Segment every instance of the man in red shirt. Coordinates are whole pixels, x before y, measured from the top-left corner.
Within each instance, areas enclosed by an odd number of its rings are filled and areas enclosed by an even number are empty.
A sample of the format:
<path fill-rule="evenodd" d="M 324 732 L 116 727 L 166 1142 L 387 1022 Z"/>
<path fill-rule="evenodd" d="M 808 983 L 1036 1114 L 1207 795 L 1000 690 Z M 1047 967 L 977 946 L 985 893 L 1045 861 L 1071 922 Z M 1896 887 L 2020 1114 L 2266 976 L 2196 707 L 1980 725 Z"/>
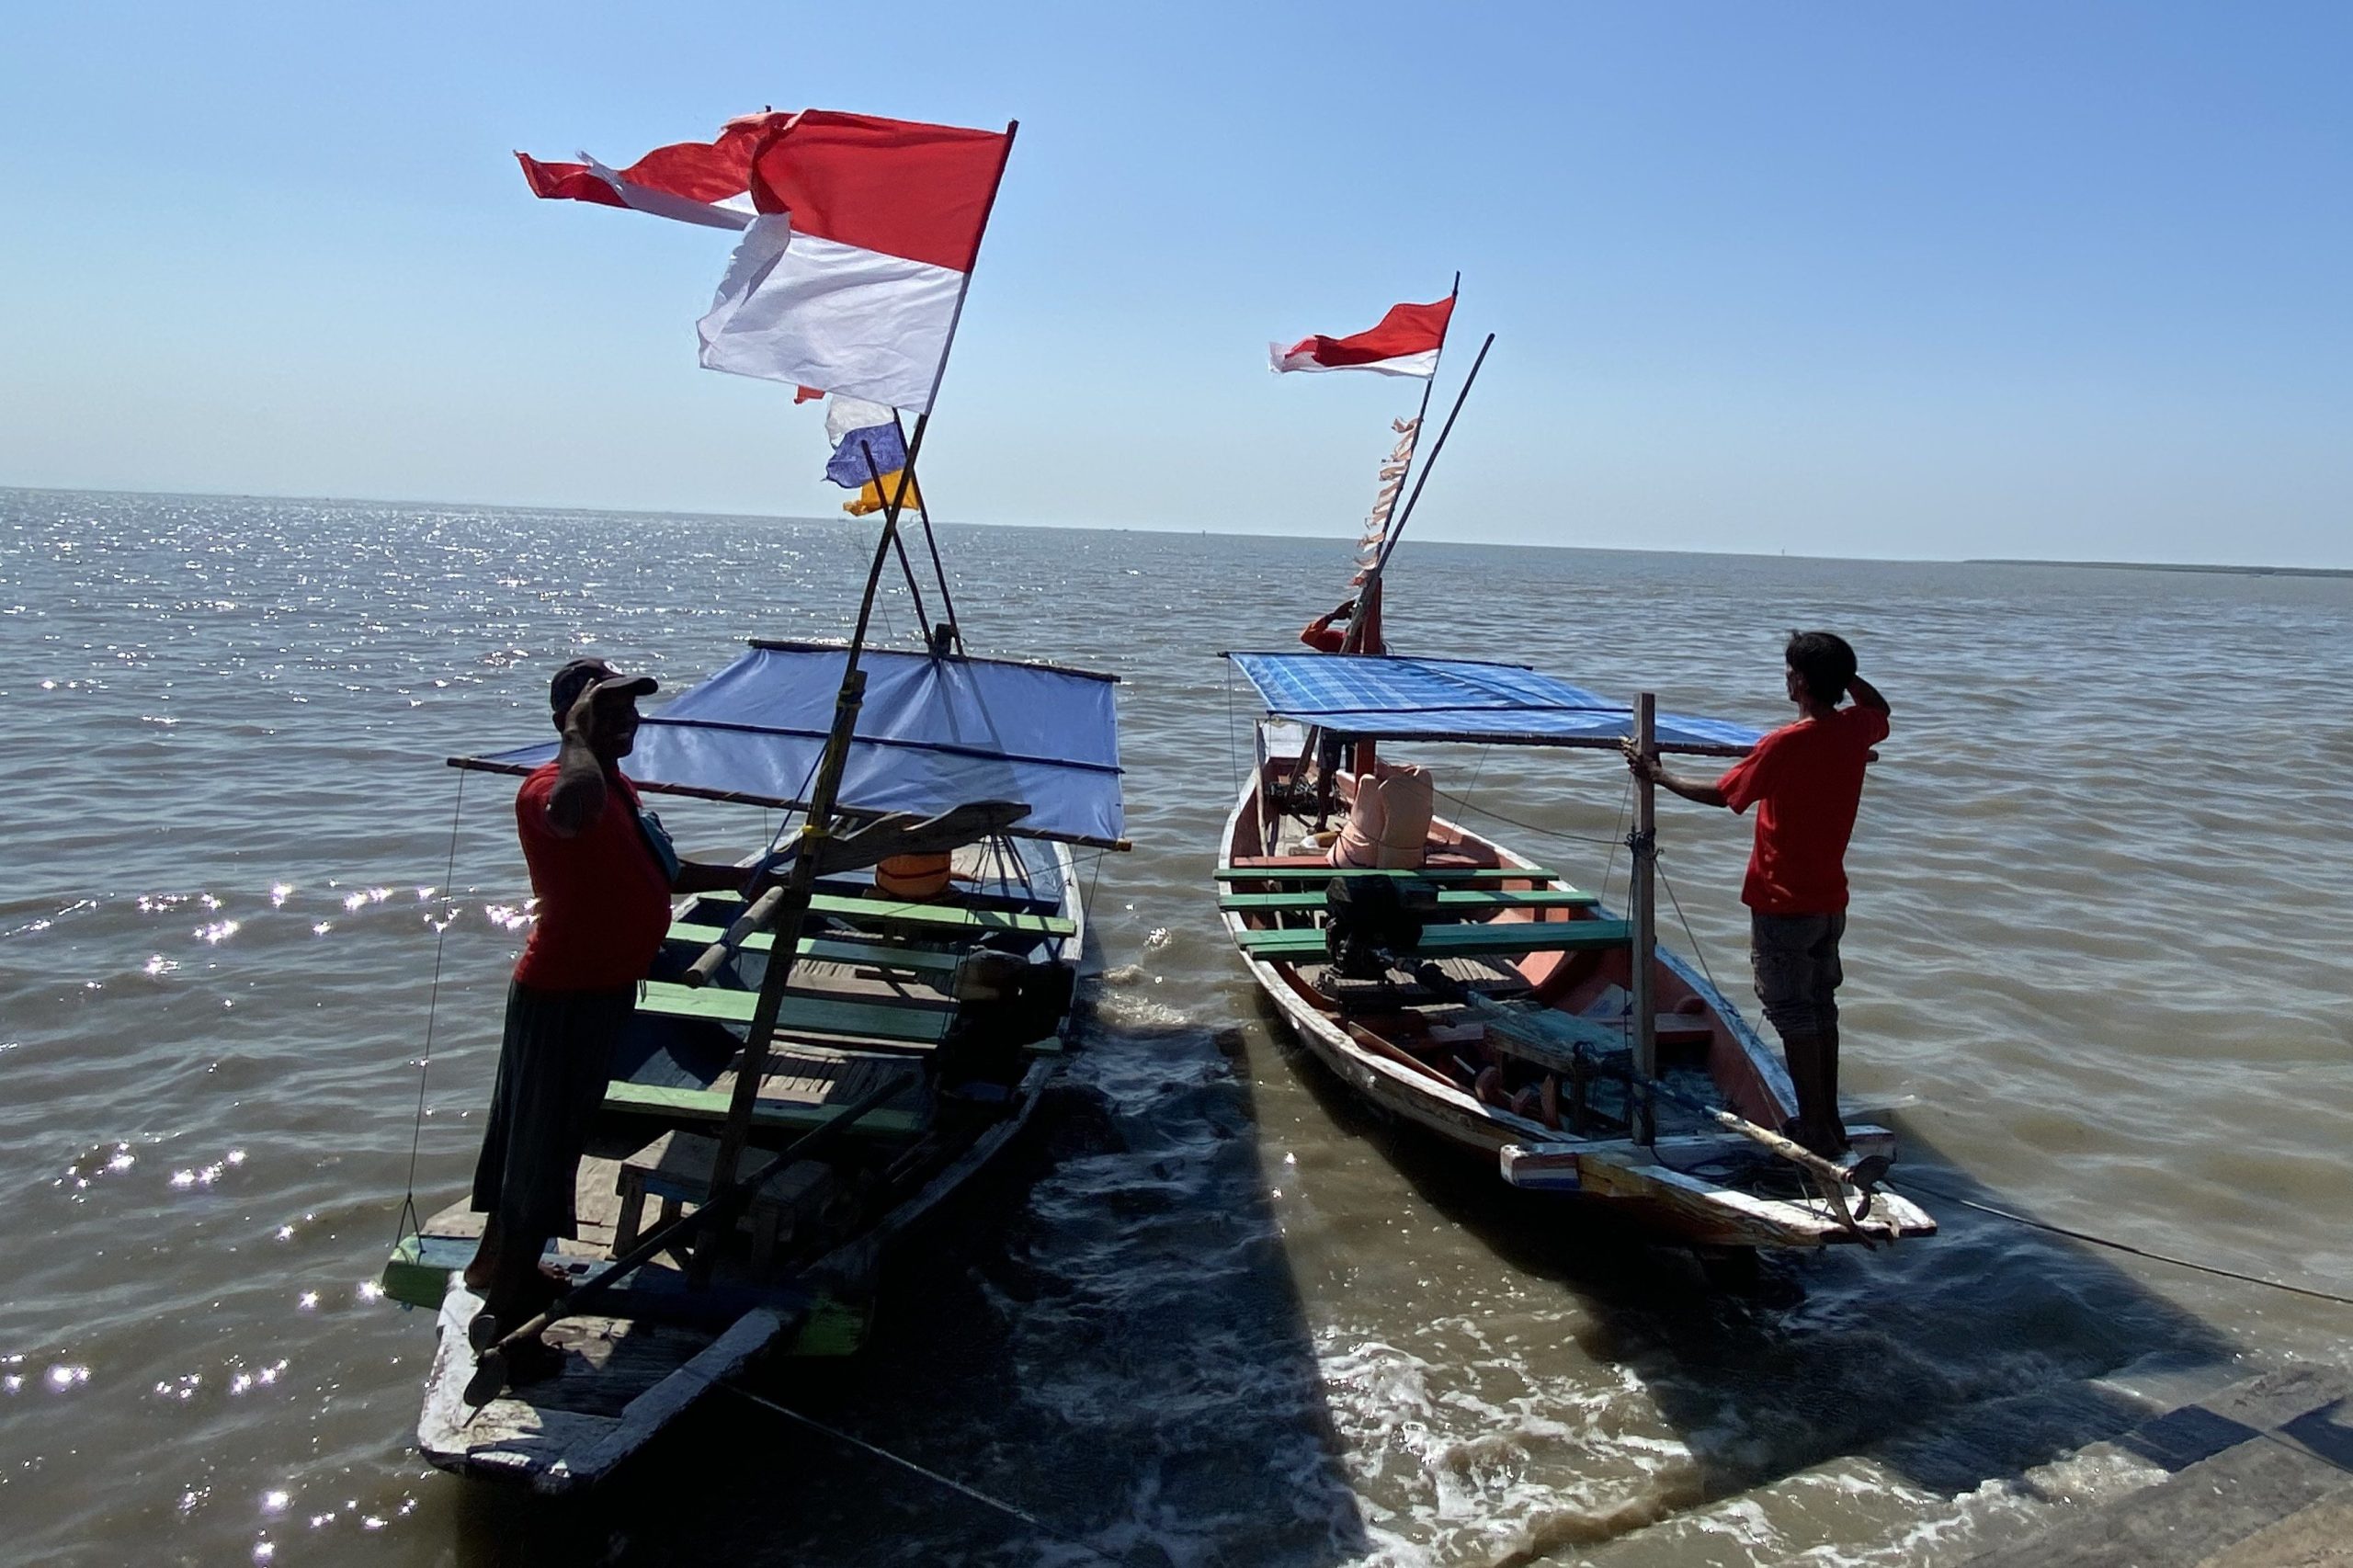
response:
<path fill-rule="evenodd" d="M 512 1325 L 537 1312 L 547 1292 L 538 1267 L 549 1238 L 574 1234 L 574 1198 L 578 1162 L 605 1093 L 612 1051 L 669 926 L 671 893 L 740 889 L 747 877 L 743 869 L 679 861 L 657 819 L 644 811 L 618 762 L 631 750 L 640 721 L 634 699 L 657 688 L 654 677 L 620 676 L 600 659 L 582 658 L 566 664 L 551 681 L 551 717 L 563 736 L 557 758 L 527 777 L 516 799 L 517 828 L 540 910 L 508 988 L 502 1051 L 473 1187 L 472 1207 L 486 1216 L 483 1239 L 464 1276 L 495 1322 Z M 519 1381 L 552 1369 L 552 1352 L 541 1346 L 509 1360 Z"/>
<path fill-rule="evenodd" d="M 1336 653 L 1342 651 L 1347 638 L 1347 630 L 1334 623 L 1352 619 L 1358 602 L 1352 598 L 1311 621 L 1300 633 L 1299 641 L 1320 653 Z"/>
<path fill-rule="evenodd" d="M 1848 1147 L 1837 1104 L 1838 1027 L 1835 994 L 1843 978 L 1839 954 L 1849 895 L 1842 861 L 1856 820 L 1868 755 L 1890 732 L 1890 705 L 1858 672 L 1855 652 L 1844 639 L 1826 631 L 1792 632 L 1785 651 L 1788 696 L 1802 713 L 1798 722 L 1773 732 L 1712 784 L 1688 779 L 1630 753 L 1632 769 L 1689 801 L 1741 812 L 1757 806 L 1755 842 L 1741 896 L 1752 912 L 1752 962 L 1759 1001 L 1782 1040 L 1800 1108 L 1792 1135 L 1816 1153 L 1835 1156 Z"/>

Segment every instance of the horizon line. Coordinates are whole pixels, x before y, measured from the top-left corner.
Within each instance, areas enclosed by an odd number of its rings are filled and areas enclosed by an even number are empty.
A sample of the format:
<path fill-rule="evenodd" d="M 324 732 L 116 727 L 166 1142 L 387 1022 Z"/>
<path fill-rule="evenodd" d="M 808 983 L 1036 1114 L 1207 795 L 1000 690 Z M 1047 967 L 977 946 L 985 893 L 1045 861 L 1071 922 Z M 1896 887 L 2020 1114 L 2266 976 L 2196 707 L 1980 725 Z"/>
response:
<path fill-rule="evenodd" d="M 2086 570 L 2140 570 L 2222 574 L 2353 578 L 2353 567 L 2302 566 L 2256 562 L 2211 562 L 2002 557 L 1790 555 L 1790 551 L 1641 548 L 1612 545 L 1547 544 L 1478 539 L 1421 539 L 1417 542 L 1439 546 L 1745 559 L 2062 568 Z M 51 486 L 0 483 L 0 493 L 321 503 L 416 509 L 448 508 L 528 513 L 573 513 L 597 517 L 805 523 L 861 527 L 864 518 L 778 513 L 607 507 L 548 504 L 391 498 L 257 492 Z M 1153 524 L 979 523 L 934 517 L 934 526 L 976 528 L 1021 528 L 1070 531 L 1139 532 L 1238 539 L 1264 539 L 1267 534 Z M 1273 537 L 1306 540 L 1344 538 L 1341 534 L 1288 533 Z"/>

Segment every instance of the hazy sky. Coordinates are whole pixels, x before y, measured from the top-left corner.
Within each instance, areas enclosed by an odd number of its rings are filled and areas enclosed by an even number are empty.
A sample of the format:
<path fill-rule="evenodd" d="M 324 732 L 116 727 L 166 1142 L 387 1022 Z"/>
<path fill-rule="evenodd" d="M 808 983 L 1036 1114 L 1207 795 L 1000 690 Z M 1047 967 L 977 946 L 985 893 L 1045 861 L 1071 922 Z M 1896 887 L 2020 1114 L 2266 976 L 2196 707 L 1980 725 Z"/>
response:
<path fill-rule="evenodd" d="M 1021 128 L 925 461 L 926 489 L 946 518 L 1350 535 L 1414 381 L 1267 374 L 1267 340 L 1363 329 L 1390 303 L 1465 285 L 1444 397 L 1486 330 L 1499 340 L 1415 527 L 1432 538 L 1822 554 L 2127 558 L 2353 566 L 2353 8 L 2332 4 L 1221 5 L 171 6 L 95 3 L 17 7 L 0 57 L 0 157 L 12 187 L 0 230 L 0 483 L 802 514 L 830 511 L 820 412 L 777 386 L 699 370 L 693 338 L 732 237 L 621 211 L 530 199 L 508 150 L 622 162 L 766 103 Z"/>

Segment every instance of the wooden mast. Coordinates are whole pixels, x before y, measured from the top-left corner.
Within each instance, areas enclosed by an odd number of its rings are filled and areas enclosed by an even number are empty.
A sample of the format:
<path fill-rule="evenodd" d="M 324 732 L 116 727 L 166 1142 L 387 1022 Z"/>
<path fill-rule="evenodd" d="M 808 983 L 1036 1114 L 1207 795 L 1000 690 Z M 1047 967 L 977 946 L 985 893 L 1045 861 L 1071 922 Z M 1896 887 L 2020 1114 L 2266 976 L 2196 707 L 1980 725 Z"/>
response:
<path fill-rule="evenodd" d="M 1637 775 L 1634 825 L 1627 840 L 1631 856 L 1629 912 L 1632 928 L 1630 959 L 1631 1039 L 1633 1072 L 1646 1083 L 1657 1079 L 1656 1003 L 1654 969 L 1655 953 L 1655 786 L 1647 773 Z M 1637 755 L 1649 766 L 1656 763 L 1654 694 L 1645 691 L 1636 697 L 1633 720 L 1633 740 Z M 1654 1099 L 1647 1094 L 1631 1096 L 1641 1103 L 1631 1108 L 1635 1141 L 1644 1144 L 1654 1142 L 1656 1131 Z"/>
<path fill-rule="evenodd" d="M 1387 652 L 1381 630 L 1382 578 L 1381 568 L 1386 558 L 1388 536 L 1404 521 L 1396 496 L 1392 496 L 1372 567 L 1368 571 L 1358 597 L 1358 609 L 1344 638 L 1341 653 L 1379 655 Z M 1398 474 L 1399 494 L 1402 497 L 1404 483 L 1414 465 L 1449 331 L 1443 330 L 1414 421 L 1414 441 L 1406 459 L 1406 468 Z M 1369 739 L 1358 740 L 1352 761 L 1353 770 L 1360 781 L 1373 769 L 1376 744 Z M 1448 301 L 1459 301 L 1461 273 L 1455 272 Z M 1447 327 L 1450 330 L 1451 312 L 1449 308 Z"/>
<path fill-rule="evenodd" d="M 809 798 L 794 859 L 776 909 L 772 948 L 738 1067 L 711 1171 L 710 1192 L 712 1199 L 733 1184 L 768 1058 L 768 1051 L 794 964 L 827 840 L 833 836 L 835 806 L 865 691 L 866 673 L 858 665 L 882 573 L 897 541 L 900 511 L 927 426 L 928 414 L 919 415 L 897 492 L 885 509 L 883 527 L 873 553 L 828 735 Z M 707 1283 L 722 1236 L 714 1231 L 699 1239 L 691 1278 L 697 1286 Z"/>
<path fill-rule="evenodd" d="M 772 949 L 739 1062 L 708 1189 L 713 1198 L 734 1183 L 784 995 L 792 971 L 826 842 L 833 836 L 835 808 L 865 689 L 866 675 L 858 665 L 884 566 L 895 549 L 904 554 L 898 529 L 902 511 L 915 486 L 916 465 L 970 289 L 973 267 L 966 267 L 925 410 L 918 415 L 896 487 L 885 505 L 882 528 L 872 555 L 832 722 L 809 797 L 795 859 L 777 909 Z M 694 1255 L 689 1281 L 699 1288 L 707 1284 L 721 1244 L 717 1235 L 704 1235 Z M 1006 126 L 1003 153 L 980 223 L 984 233 L 1019 125 L 1014 120 Z M 870 449 L 864 451 L 870 473 L 880 479 Z"/>

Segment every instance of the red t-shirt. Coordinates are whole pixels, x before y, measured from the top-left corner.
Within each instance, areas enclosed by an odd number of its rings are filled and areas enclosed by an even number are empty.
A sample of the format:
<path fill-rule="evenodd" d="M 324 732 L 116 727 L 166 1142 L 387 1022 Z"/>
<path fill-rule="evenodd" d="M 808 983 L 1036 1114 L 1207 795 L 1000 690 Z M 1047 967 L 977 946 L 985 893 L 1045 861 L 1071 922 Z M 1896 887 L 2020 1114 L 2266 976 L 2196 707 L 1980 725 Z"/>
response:
<path fill-rule="evenodd" d="M 1337 653 L 1343 650 L 1347 634 L 1343 630 L 1331 626 L 1332 616 L 1324 616 L 1317 619 L 1301 631 L 1299 641 L 1312 648 L 1326 653 Z"/>
<path fill-rule="evenodd" d="M 1820 719 L 1803 720 L 1767 734 L 1751 753 L 1721 776 L 1717 786 L 1735 812 L 1757 803 L 1754 848 L 1742 892 L 1743 902 L 1757 912 L 1771 915 L 1821 915 L 1844 911 L 1849 900 L 1842 860 L 1856 820 L 1869 749 L 1890 734 L 1889 719 L 1878 710 L 1854 703 Z"/>
<path fill-rule="evenodd" d="M 515 980 L 540 990 L 607 990 L 633 984 L 645 978 L 670 923 L 670 887 L 637 821 L 638 794 L 626 779 L 610 773 L 601 815 L 580 833 L 568 838 L 557 834 L 546 816 L 559 767 L 551 761 L 527 777 L 516 800 L 518 834 L 539 903 L 538 916 L 515 971 Z"/>

